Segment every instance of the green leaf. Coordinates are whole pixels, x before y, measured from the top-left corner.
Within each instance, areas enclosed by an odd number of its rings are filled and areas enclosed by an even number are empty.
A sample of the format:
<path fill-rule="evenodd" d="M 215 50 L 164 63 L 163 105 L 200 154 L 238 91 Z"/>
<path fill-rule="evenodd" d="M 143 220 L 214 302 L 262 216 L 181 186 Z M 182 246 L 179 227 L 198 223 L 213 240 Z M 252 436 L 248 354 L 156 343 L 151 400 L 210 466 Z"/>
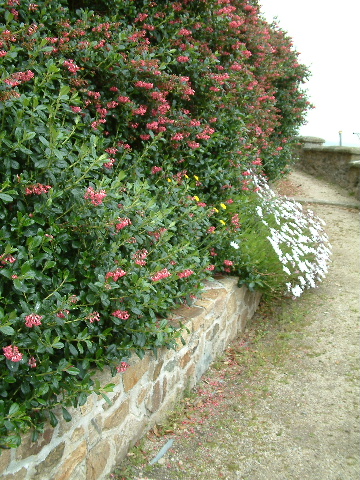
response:
<path fill-rule="evenodd" d="M 53 412 L 51 411 L 49 412 L 50 422 L 51 426 L 54 427 L 59 423 L 57 418 Z"/>
<path fill-rule="evenodd" d="M 108 404 L 110 405 L 114 404 L 112 402 L 106 394 L 102 392 L 100 392 L 101 395 Z"/>
<path fill-rule="evenodd" d="M 20 408 L 18 403 L 13 403 L 10 408 L 8 414 L 10 416 L 12 416 L 19 411 L 19 407 Z"/>
<path fill-rule="evenodd" d="M 1 199 L 5 202 L 11 202 L 13 201 L 13 197 L 7 194 L 1 193 L 0 194 L 0 199 Z"/>
<path fill-rule="evenodd" d="M 68 367 L 63 370 L 65 371 L 71 375 L 75 375 L 74 376 L 79 374 L 80 372 L 80 370 L 78 368 L 71 366 Z"/>
<path fill-rule="evenodd" d="M 0 331 L 5 335 L 14 335 L 15 332 L 13 328 L 9 326 L 2 326 L 1 328 L 0 326 Z"/>
<path fill-rule="evenodd" d="M 63 417 L 66 422 L 70 422 L 72 420 L 72 416 L 71 415 L 68 411 L 68 410 L 63 407 L 62 406 L 62 411 Z"/>

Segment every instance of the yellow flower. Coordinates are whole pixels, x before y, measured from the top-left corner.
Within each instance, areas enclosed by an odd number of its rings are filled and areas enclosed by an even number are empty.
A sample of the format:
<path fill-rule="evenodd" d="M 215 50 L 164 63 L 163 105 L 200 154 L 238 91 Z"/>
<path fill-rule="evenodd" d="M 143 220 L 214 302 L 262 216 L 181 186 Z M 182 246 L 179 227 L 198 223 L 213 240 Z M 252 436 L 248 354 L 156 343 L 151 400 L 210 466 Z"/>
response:
<path fill-rule="evenodd" d="M 194 196 L 194 198 L 193 196 L 194 200 L 196 200 L 198 203 L 200 200 L 198 196 Z"/>
<path fill-rule="evenodd" d="M 184 174 L 185 178 L 189 178 L 189 177 L 186 173 L 185 176 Z"/>
<path fill-rule="evenodd" d="M 169 178 L 167 178 L 167 181 L 170 183 L 173 181 Z"/>
<path fill-rule="evenodd" d="M 220 224 L 221 223 L 224 225 L 226 225 L 226 222 L 222 220 L 220 220 Z"/>
<path fill-rule="evenodd" d="M 195 175 L 194 174 L 194 178 L 198 181 L 199 181 L 199 177 Z"/>
<path fill-rule="evenodd" d="M 213 210 L 214 211 L 217 213 L 220 211 L 218 209 L 214 207 Z"/>
<path fill-rule="evenodd" d="M 225 204 L 223 203 L 221 203 L 220 206 L 224 209 L 226 209 L 227 208 Z"/>

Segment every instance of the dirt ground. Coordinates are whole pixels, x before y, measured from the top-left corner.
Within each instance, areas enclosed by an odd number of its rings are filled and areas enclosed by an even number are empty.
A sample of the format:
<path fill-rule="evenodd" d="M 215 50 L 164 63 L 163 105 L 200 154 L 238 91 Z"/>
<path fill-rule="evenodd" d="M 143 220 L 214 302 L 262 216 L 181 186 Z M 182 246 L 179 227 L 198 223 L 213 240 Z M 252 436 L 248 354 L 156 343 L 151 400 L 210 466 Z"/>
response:
<path fill-rule="evenodd" d="M 359 339 L 360 246 L 358 202 L 342 189 L 295 170 L 288 178 L 276 186 L 280 194 L 312 201 L 310 208 L 326 222 L 326 230 L 332 245 L 332 262 L 328 275 L 318 288 L 306 292 L 299 300 L 270 305 L 262 305 L 242 336 L 235 340 L 204 376 L 195 391 L 189 392 L 164 424 L 156 426 L 129 454 L 109 478 L 120 480 L 219 480 L 354 480 L 360 478 L 359 367 L 360 346 Z M 171 447 L 154 465 L 149 464 L 170 441 L 174 440 Z"/>

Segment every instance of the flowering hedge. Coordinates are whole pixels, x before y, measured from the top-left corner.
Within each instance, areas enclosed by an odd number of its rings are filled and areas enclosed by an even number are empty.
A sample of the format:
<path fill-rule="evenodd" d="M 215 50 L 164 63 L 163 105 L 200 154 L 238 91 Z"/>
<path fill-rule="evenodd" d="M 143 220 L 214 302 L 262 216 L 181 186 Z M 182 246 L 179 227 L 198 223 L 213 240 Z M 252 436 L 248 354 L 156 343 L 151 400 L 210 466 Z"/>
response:
<path fill-rule="evenodd" d="M 82 405 L 92 391 L 105 396 L 111 385 L 102 387 L 92 379 L 94 369 L 109 366 L 114 374 L 125 370 L 130 353 L 172 346 L 181 334 L 165 320 L 171 308 L 182 302 L 190 303 L 212 271 L 240 275 L 241 282 L 274 294 L 288 290 L 294 295 L 317 280 L 317 248 L 327 240 L 315 235 L 307 237 L 309 264 L 301 275 L 286 272 L 296 264 L 288 258 L 281 257 L 267 240 L 267 227 L 276 228 L 280 206 L 269 200 L 265 210 L 261 175 L 274 179 L 287 171 L 290 160 L 291 139 L 304 118 L 308 103 L 300 87 L 308 72 L 299 62 L 287 36 L 261 19 L 256 1 L 218 0 L 183 1 L 46 1 L 8 0 L 0 5 L 0 110 L 1 114 L 0 253 L 0 335 L 3 354 L 0 358 L 0 444 L 16 447 L 21 441 L 21 433 L 32 427 L 35 440 L 48 419 L 53 426 L 58 422 L 53 408 L 61 406 L 65 420 L 72 419 L 66 407 Z M 254 214 L 264 207 L 268 220 Z M 253 257 L 257 248 L 262 249 L 261 261 Z M 306 221 L 299 229 L 309 229 Z"/>

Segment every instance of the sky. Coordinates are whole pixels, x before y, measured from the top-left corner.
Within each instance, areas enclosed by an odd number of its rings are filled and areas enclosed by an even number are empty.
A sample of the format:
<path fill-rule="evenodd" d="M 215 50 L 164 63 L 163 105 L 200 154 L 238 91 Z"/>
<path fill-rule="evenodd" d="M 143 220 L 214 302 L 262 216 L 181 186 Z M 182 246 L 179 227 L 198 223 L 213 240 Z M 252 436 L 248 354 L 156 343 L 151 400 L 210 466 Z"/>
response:
<path fill-rule="evenodd" d="M 303 85 L 311 102 L 316 108 L 309 111 L 306 118 L 307 123 L 299 128 L 299 135 L 319 137 L 324 139 L 327 145 L 340 145 L 340 139 L 343 146 L 360 146 L 360 0 L 344 0 L 340 2 L 332 0 L 259 0 L 260 11 L 267 21 L 271 23 L 273 19 L 292 39 L 295 50 L 300 53 L 299 60 L 308 67 L 311 73 L 310 80 Z M 353 134 L 358 132 L 359 136 Z"/>

